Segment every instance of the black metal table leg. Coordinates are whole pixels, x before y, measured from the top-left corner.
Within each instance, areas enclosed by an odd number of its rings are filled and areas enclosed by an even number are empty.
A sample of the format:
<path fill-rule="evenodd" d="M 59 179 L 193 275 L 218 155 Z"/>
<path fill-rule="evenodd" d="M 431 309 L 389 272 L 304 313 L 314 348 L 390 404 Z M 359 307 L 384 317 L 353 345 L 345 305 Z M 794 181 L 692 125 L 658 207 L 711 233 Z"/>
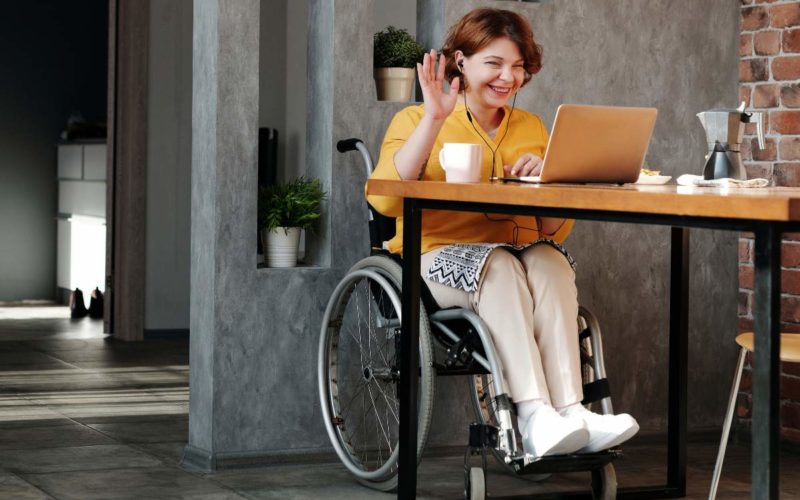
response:
<path fill-rule="evenodd" d="M 780 295 L 781 229 L 774 224 L 763 224 L 755 233 L 755 249 L 754 324 L 755 346 L 753 371 L 752 470 L 752 499 L 777 499 L 779 478 L 779 363 L 780 341 Z"/>
<path fill-rule="evenodd" d="M 688 376 L 687 362 L 688 352 L 688 313 L 689 281 L 688 277 L 689 255 L 689 229 L 673 226 L 671 238 L 670 290 L 669 315 L 669 381 L 668 404 L 668 453 L 667 484 L 669 488 L 676 489 L 682 498 L 686 493 L 687 447 L 687 398 Z"/>
<path fill-rule="evenodd" d="M 421 212 L 415 199 L 404 199 L 403 236 L 403 261 L 400 350 L 399 415 L 398 499 L 414 499 L 416 494 L 417 450 L 417 429 L 418 425 L 417 408 L 417 396 L 419 365 L 418 353 L 419 347 L 419 322 L 421 231 Z"/>

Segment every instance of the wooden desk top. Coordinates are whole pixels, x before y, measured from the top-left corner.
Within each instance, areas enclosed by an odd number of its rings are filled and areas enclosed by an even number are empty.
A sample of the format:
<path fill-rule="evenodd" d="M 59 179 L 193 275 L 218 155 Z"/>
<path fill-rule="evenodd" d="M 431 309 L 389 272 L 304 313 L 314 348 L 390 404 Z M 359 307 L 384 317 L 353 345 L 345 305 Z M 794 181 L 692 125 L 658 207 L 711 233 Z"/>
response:
<path fill-rule="evenodd" d="M 470 184 L 424 181 L 402 181 L 373 179 L 368 181 L 367 194 L 437 200 L 466 201 L 514 205 L 600 210 L 619 212 L 774 221 L 800 221 L 800 188 L 781 187 L 737 189 L 705 188 L 673 185 L 625 185 L 621 186 L 568 184 L 536 184 L 489 182 Z"/>

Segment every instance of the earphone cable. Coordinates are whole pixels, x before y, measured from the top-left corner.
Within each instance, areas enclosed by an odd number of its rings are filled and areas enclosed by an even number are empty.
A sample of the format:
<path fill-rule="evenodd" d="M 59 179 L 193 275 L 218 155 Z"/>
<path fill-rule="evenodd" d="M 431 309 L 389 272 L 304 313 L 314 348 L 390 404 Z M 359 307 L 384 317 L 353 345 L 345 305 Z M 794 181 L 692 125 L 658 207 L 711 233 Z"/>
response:
<path fill-rule="evenodd" d="M 502 136 L 498 142 L 495 148 L 493 148 L 486 139 L 477 129 L 473 121 L 471 113 L 469 109 L 466 97 L 466 83 L 462 87 L 464 101 L 465 105 L 466 115 L 468 120 L 476 133 L 486 145 L 488 149 L 492 152 L 492 173 L 494 174 L 496 155 L 496 153 L 499 149 L 507 134 L 514 109 L 515 109 L 516 93 L 514 94 L 512 102 L 512 107 L 506 120 L 506 125 Z"/>
<path fill-rule="evenodd" d="M 464 84 L 462 88 L 466 114 L 468 120 L 476 133 L 486 145 L 488 149 L 492 152 L 492 173 L 494 173 L 496 156 L 496 152 L 499 148 L 506 137 L 515 106 L 516 94 L 513 96 L 512 107 L 506 120 L 506 125 L 502 136 L 498 142 L 495 148 L 492 148 L 488 141 L 484 137 L 476 128 L 469 109 L 466 97 L 466 85 Z M 512 230 L 512 244 L 516 246 L 519 240 L 519 233 L 520 229 L 535 231 L 539 234 L 542 234 L 539 228 L 535 229 L 521 226 L 512 218 L 498 218 L 494 219 L 484 212 L 483 214 L 486 219 L 492 222 L 511 222 L 514 226 Z"/>

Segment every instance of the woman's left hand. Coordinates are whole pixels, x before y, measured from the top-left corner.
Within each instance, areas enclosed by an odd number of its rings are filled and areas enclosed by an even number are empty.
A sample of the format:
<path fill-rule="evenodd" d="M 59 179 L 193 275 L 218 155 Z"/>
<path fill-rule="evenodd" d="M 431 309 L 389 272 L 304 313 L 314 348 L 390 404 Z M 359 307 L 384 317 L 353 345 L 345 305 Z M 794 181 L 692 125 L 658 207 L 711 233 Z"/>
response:
<path fill-rule="evenodd" d="M 507 175 L 523 177 L 524 176 L 535 176 L 540 174 L 543 162 L 542 158 L 532 153 L 525 153 L 512 165 L 504 165 L 504 170 Z"/>

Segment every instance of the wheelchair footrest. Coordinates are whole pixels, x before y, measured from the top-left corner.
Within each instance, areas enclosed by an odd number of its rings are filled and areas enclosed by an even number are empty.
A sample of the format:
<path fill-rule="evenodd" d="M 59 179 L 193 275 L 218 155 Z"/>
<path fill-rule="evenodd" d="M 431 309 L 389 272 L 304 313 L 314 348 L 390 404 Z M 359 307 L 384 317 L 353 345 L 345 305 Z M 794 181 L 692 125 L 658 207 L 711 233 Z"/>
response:
<path fill-rule="evenodd" d="M 527 465 L 524 465 L 524 458 L 520 457 L 512 460 L 511 464 L 519 475 L 556 473 L 571 472 L 581 472 L 599 469 L 610 463 L 621 456 L 622 452 L 618 449 L 611 449 L 605 451 L 594 453 L 577 453 L 543 457 Z"/>

